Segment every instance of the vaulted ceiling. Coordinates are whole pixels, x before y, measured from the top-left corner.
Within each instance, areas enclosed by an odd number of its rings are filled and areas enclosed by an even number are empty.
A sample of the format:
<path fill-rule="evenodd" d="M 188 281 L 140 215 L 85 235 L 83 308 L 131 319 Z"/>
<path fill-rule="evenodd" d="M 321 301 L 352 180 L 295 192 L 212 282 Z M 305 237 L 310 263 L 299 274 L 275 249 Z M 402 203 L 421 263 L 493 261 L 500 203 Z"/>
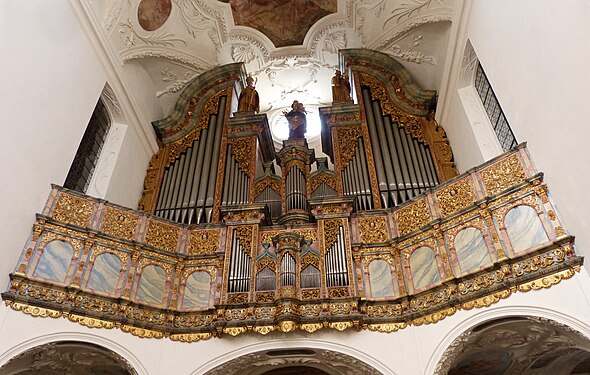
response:
<path fill-rule="evenodd" d="M 338 50 L 346 48 L 367 48 L 383 52 L 395 58 L 405 66 L 423 88 L 438 90 L 441 85 L 451 25 L 456 6 L 455 0 L 215 0 L 112 0 L 91 2 L 95 14 L 124 64 L 139 64 L 144 70 L 154 97 L 163 116 L 170 114 L 178 96 L 187 82 L 212 67 L 234 62 L 243 62 L 248 73 L 255 79 L 261 102 L 261 111 L 267 114 L 272 125 L 280 120 L 282 111 L 298 100 L 306 105 L 308 118 L 317 112 L 317 108 L 331 104 L 330 80 L 339 65 Z"/>

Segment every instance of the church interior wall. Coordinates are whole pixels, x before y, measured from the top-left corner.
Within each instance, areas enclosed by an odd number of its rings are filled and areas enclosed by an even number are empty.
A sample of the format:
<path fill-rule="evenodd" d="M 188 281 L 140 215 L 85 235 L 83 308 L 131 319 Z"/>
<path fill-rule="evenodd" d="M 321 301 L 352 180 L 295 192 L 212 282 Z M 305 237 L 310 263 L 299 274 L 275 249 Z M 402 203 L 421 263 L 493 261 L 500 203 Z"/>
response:
<path fill-rule="evenodd" d="M 590 182 L 588 174 L 581 173 L 578 161 L 590 160 L 590 151 L 586 144 L 590 136 L 587 123 L 586 98 L 581 93 L 585 92 L 590 77 L 585 65 L 590 53 L 587 49 L 581 48 L 578 36 L 590 35 L 590 26 L 586 20 L 590 4 L 584 1 L 570 1 L 565 4 L 548 1 L 524 1 L 513 4 L 501 5 L 494 1 L 470 1 L 468 5 L 467 23 L 459 38 L 456 53 L 462 56 L 467 40 L 471 42 L 498 99 L 518 142 L 526 141 L 537 168 L 545 172 L 545 177 L 552 189 L 553 196 L 569 230 L 576 235 L 577 250 L 586 257 L 590 252 L 590 203 L 585 196 L 585 187 Z M 443 125 L 447 130 L 459 169 L 463 170 L 467 164 L 476 165 L 479 156 L 460 139 L 468 137 L 461 134 L 470 128 L 461 113 L 467 109 L 456 98 L 460 83 L 455 82 L 454 99 L 447 108 L 439 108 L 443 113 Z"/>
<path fill-rule="evenodd" d="M 34 219 L 34 213 L 39 211 L 47 197 L 51 183 L 63 184 L 81 139 L 106 80 L 104 71 L 84 33 L 66 1 L 37 3 L 12 1 L 3 3 L 2 20 L 0 24 L 0 42 L 3 52 L 3 57 L 0 62 L 0 75 L 6 95 L 2 95 L 0 121 L 3 132 L 0 150 L 2 177 L 2 186 L 0 218 L 0 234 L 3 260 L 0 264 L 0 287 L 5 288 L 10 273 L 27 236 Z"/>

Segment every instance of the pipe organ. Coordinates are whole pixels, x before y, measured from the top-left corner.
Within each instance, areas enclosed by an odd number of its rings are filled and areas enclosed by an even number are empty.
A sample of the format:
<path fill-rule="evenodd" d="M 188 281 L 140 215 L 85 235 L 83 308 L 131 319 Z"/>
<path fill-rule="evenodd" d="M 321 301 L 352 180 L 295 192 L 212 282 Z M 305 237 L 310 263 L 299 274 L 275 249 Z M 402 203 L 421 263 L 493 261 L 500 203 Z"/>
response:
<path fill-rule="evenodd" d="M 573 250 L 573 238 L 564 229 L 541 175 L 534 167 L 524 145 L 458 177 L 453 165 L 452 154 L 443 130 L 431 117 L 435 92 L 420 89 L 401 65 L 386 55 L 366 50 L 343 50 L 342 54 L 357 102 L 342 100 L 320 110 L 322 150 L 332 163 L 309 148 L 304 135 L 305 111 L 294 103 L 290 116 L 297 125 L 279 150 L 275 150 L 266 115 L 248 111 L 229 113 L 246 74 L 241 64 L 230 64 L 201 74 L 187 85 L 170 116 L 154 123 L 160 145 L 148 168 L 139 212 L 54 186 L 44 210 L 39 216 L 3 298 L 14 309 L 70 319 L 94 327 L 119 327 L 142 337 L 167 337 L 180 341 L 195 341 L 221 335 L 254 332 L 357 328 L 389 332 L 414 324 L 433 323 L 462 308 L 469 309 L 509 295 L 521 287 L 524 291 L 571 277 L 583 261 Z M 275 174 L 274 163 L 281 169 Z"/>

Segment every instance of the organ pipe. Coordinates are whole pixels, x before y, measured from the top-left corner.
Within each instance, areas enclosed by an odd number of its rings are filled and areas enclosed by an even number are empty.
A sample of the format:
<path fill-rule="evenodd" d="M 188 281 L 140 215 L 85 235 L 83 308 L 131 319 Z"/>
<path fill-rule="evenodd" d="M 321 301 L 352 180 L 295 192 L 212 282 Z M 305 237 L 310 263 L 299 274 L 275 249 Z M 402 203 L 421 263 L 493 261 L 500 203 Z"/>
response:
<path fill-rule="evenodd" d="M 383 115 L 380 102 L 371 98 L 371 94 L 369 88 L 362 88 L 363 104 L 365 111 L 378 184 L 382 207 L 393 207 L 422 193 L 438 184 L 438 180 L 432 155 L 427 144 L 413 137 L 398 122 L 392 122 L 390 115 Z M 358 198 L 359 190 L 354 187 L 350 190 L 346 189 L 347 185 L 343 180 L 343 185 L 345 189 L 345 195 L 355 195 L 360 208 L 366 207 L 366 202 Z M 343 179 L 347 177 L 350 172 L 348 172 Z M 360 171 L 362 177 L 363 170 Z"/>
<path fill-rule="evenodd" d="M 219 98 L 218 113 L 210 115 L 207 128 L 201 129 L 198 139 L 172 163 L 164 171 L 158 200 L 155 211 L 156 215 L 166 219 L 186 224 L 195 224 L 211 222 L 211 214 L 213 209 L 215 192 L 215 182 L 218 170 L 217 166 L 221 141 L 226 103 L 226 96 Z"/>

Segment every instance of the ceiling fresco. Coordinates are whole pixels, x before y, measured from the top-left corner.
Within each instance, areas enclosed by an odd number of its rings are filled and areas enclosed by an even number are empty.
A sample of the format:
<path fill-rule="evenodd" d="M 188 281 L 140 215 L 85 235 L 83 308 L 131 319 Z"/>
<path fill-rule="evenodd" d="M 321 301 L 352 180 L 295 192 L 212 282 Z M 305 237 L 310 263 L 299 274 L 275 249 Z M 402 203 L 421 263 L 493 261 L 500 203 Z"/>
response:
<path fill-rule="evenodd" d="M 229 0 L 231 7 L 235 24 L 250 27 L 263 33 L 271 40 L 276 47 L 282 47 L 302 44 L 305 36 L 310 27 L 317 21 L 328 14 L 335 13 L 337 7 L 336 0 L 301 0 L 297 1 L 285 0 Z M 226 3 L 229 1 L 220 1 Z"/>
<path fill-rule="evenodd" d="M 260 111 L 267 114 L 272 126 L 280 126 L 281 113 L 289 109 L 294 99 L 302 102 L 309 113 L 317 113 L 317 109 L 332 103 L 330 82 L 335 70 L 341 68 L 338 51 L 347 48 L 367 48 L 386 53 L 400 62 L 424 89 L 440 90 L 445 67 L 446 52 L 457 0 L 314 0 L 296 1 L 276 0 L 271 1 L 223 0 L 112 0 L 107 2 L 91 2 L 96 15 L 123 63 L 137 77 L 145 77 L 143 94 L 152 96 L 155 105 L 150 106 L 151 113 L 145 114 L 149 121 L 158 120 L 170 114 L 181 91 L 195 77 L 216 66 L 237 62 L 244 62 L 247 73 L 253 77 L 260 99 Z M 314 140 L 308 139 L 312 148 Z"/>

